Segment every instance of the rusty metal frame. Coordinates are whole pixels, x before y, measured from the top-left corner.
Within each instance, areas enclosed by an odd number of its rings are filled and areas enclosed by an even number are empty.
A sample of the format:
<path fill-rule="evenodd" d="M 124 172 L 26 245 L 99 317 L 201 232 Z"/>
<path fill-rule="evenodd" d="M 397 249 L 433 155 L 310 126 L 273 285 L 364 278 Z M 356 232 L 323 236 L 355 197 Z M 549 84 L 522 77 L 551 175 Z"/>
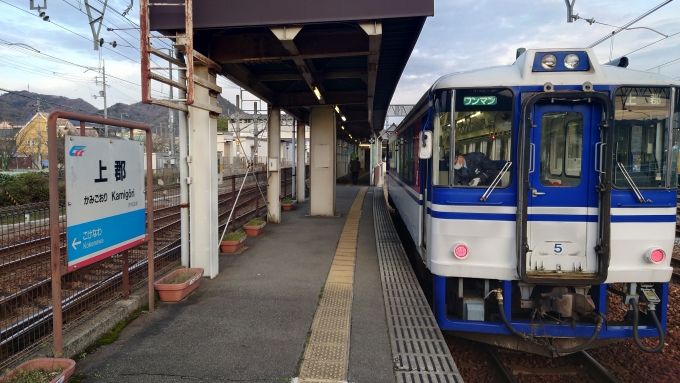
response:
<path fill-rule="evenodd" d="M 150 126 L 133 122 L 110 119 L 78 113 L 57 110 L 49 114 L 48 121 L 48 153 L 49 175 L 49 218 L 51 245 L 51 250 L 53 325 L 53 348 L 55 356 L 61 356 L 63 352 L 63 336 L 61 282 L 61 255 L 59 217 L 59 201 L 58 178 L 59 172 L 57 146 L 58 141 L 57 132 L 57 119 L 62 118 L 80 121 L 80 135 L 85 137 L 85 123 L 88 122 L 130 129 L 130 137 L 133 138 L 133 131 L 137 129 L 144 130 L 146 134 L 146 191 L 147 229 L 146 237 L 148 264 L 148 285 L 149 311 L 154 311 L 154 226 L 153 193 L 148 191 L 153 189 L 152 158 L 152 134 Z"/>
<path fill-rule="evenodd" d="M 140 42 L 142 93 L 142 102 L 148 104 L 156 104 L 181 110 L 178 106 L 172 106 L 172 103 L 155 100 L 151 95 L 151 79 L 152 79 L 150 54 L 153 49 L 150 45 L 150 41 L 151 35 L 149 18 L 150 12 L 150 6 L 156 5 L 163 6 L 179 6 L 184 5 L 185 11 L 185 35 L 183 35 L 185 48 L 186 86 L 186 100 L 183 104 L 188 105 L 194 105 L 194 60 L 193 37 L 193 0 L 184 0 L 184 3 L 154 3 L 147 0 L 140 0 Z M 177 40 L 178 36 L 167 36 L 167 38 Z M 180 77 L 179 82 L 183 81 Z"/>

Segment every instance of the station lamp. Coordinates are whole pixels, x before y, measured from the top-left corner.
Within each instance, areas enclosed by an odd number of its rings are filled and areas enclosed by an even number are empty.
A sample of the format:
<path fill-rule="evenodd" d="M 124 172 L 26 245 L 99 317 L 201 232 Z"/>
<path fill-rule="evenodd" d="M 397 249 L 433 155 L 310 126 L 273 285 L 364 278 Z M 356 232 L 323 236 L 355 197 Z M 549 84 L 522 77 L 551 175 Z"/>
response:
<path fill-rule="evenodd" d="M 314 88 L 313 86 L 313 91 L 315 95 L 318 99 L 319 100 L 321 100 L 321 95 L 319 89 L 315 86 Z"/>

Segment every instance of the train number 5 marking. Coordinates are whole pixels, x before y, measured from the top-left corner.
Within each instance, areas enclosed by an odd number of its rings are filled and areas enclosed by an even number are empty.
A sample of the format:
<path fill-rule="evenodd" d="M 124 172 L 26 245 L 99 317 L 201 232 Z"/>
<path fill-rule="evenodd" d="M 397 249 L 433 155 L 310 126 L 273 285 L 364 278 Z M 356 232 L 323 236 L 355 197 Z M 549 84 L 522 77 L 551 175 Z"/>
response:
<path fill-rule="evenodd" d="M 563 251 L 562 244 L 558 243 L 555 243 L 554 246 L 554 252 L 557 254 L 561 253 Z"/>

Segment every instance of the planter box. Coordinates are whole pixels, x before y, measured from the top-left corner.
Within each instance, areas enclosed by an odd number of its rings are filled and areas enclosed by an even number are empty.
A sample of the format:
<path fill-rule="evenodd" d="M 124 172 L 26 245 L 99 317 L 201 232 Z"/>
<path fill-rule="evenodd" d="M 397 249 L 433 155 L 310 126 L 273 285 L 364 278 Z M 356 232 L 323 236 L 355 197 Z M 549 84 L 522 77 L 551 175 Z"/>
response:
<path fill-rule="evenodd" d="M 204 270 L 201 268 L 185 268 L 176 270 L 153 284 L 155 288 L 159 293 L 161 302 L 176 302 L 180 301 L 199 286 L 203 275 Z M 183 272 L 192 272 L 195 274 L 188 281 L 178 284 L 166 284 L 165 282 L 177 274 Z"/>
<path fill-rule="evenodd" d="M 285 204 L 287 203 L 282 203 L 281 206 L 283 211 L 288 211 L 292 210 L 295 204 L 296 203 Z"/>
<path fill-rule="evenodd" d="M 70 377 L 74 372 L 76 364 L 73 360 L 65 358 L 38 358 L 23 363 L 0 378 L 0 383 L 5 382 L 17 375 L 20 370 L 27 371 L 39 369 L 42 369 L 50 371 L 58 368 L 62 369 L 62 372 L 55 376 L 49 383 L 66 383 Z"/>
<path fill-rule="evenodd" d="M 243 237 L 237 240 L 231 241 L 221 241 L 220 247 L 222 253 L 234 253 L 241 249 L 243 247 L 246 236 L 243 236 Z"/>
<path fill-rule="evenodd" d="M 257 226 L 244 226 L 244 229 L 248 237 L 249 236 L 257 236 L 262 233 L 263 229 L 266 224 L 266 221 L 262 224 Z"/>

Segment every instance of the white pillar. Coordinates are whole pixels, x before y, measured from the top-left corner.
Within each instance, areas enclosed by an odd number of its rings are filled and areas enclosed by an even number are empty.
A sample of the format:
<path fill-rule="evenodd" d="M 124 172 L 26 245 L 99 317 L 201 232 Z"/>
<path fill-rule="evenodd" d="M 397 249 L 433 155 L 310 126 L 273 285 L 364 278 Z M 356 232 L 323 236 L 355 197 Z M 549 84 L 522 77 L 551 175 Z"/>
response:
<path fill-rule="evenodd" d="M 267 189 L 268 211 L 268 222 L 273 223 L 281 223 L 280 190 L 281 181 L 280 174 L 280 108 L 271 108 L 268 123 L 267 137 L 268 155 L 268 184 Z"/>
<path fill-rule="evenodd" d="M 305 189 L 306 167 L 305 162 L 306 158 L 305 153 L 306 153 L 305 146 L 305 125 L 302 123 L 298 123 L 297 128 L 297 167 L 296 171 L 297 201 L 300 202 L 305 202 Z"/>
<path fill-rule="evenodd" d="M 311 143 L 310 150 L 311 154 L 310 169 L 311 180 L 310 193 L 310 216 L 335 216 L 336 174 L 336 115 L 333 106 L 311 107 L 310 120 L 310 139 Z"/>
<path fill-rule="evenodd" d="M 218 254 L 218 233 L 217 184 L 218 168 L 215 160 L 217 149 L 216 141 L 217 121 L 216 116 L 212 117 L 208 111 L 191 106 L 189 106 L 189 147 L 191 183 L 189 187 L 190 195 L 190 259 L 191 267 L 204 268 L 204 275 L 213 278 L 219 273 Z M 194 97 L 197 102 L 202 104 L 217 105 L 217 99 L 209 94 L 208 89 L 200 86 L 195 86 Z M 204 81 L 216 85 L 216 77 L 208 73 L 208 68 L 196 66 L 194 74 Z"/>

